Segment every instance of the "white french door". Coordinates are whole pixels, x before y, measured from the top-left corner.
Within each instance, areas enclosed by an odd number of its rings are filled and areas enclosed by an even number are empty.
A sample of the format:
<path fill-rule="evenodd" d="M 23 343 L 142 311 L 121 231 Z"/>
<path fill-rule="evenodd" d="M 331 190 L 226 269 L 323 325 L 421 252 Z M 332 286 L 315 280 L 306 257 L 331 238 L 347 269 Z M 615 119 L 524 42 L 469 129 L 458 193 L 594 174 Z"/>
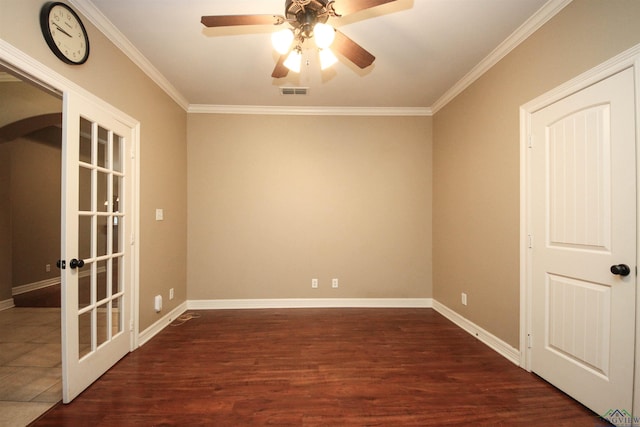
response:
<path fill-rule="evenodd" d="M 133 140 L 133 129 L 116 119 L 114 114 L 73 93 L 64 93 L 62 192 L 62 351 L 63 401 L 67 404 L 131 350 L 132 274 L 131 240 L 133 223 L 132 165 L 130 144 Z"/>
<path fill-rule="evenodd" d="M 544 378 L 602 416 L 631 414 L 633 393 L 636 284 L 636 118 L 633 68 L 629 68 L 543 108 L 531 115 L 532 146 L 531 150 L 532 288 L 531 370 Z"/>

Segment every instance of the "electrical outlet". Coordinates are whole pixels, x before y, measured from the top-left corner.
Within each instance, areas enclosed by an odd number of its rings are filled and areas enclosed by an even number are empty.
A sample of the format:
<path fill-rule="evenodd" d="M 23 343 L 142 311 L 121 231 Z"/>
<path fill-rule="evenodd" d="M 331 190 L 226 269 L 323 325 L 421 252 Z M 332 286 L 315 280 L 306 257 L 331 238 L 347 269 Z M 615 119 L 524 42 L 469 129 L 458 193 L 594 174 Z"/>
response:
<path fill-rule="evenodd" d="M 311 282 L 311 284 L 312 288 L 318 288 L 319 283 L 317 278 L 313 278 Z"/>
<path fill-rule="evenodd" d="M 462 294 L 461 292 L 461 300 L 462 304 L 466 306 L 467 304 L 467 294 L 463 292 Z"/>
<path fill-rule="evenodd" d="M 335 279 L 332 279 L 332 288 L 338 288 L 339 286 L 339 282 L 337 278 L 333 278 Z"/>
<path fill-rule="evenodd" d="M 50 272 L 51 270 L 51 266 L 50 264 L 46 264 L 45 267 L 45 272 Z"/>
<path fill-rule="evenodd" d="M 169 298 L 170 300 L 174 299 L 174 288 L 170 288 L 169 293 Z"/>

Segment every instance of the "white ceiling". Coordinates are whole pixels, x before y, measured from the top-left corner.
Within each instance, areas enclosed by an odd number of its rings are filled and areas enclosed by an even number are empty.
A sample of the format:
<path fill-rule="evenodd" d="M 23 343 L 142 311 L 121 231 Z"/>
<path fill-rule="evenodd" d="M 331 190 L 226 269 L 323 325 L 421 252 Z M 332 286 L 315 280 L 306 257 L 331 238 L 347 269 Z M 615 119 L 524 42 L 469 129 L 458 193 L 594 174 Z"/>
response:
<path fill-rule="evenodd" d="M 376 56 L 375 64 L 362 71 L 338 54 L 340 62 L 324 73 L 319 70 L 315 49 L 305 49 L 305 58 L 309 61 L 300 74 L 291 73 L 284 79 L 275 79 L 270 76 L 279 55 L 271 48 L 270 33 L 284 27 L 278 26 L 256 26 L 206 29 L 200 22 L 201 15 L 250 14 L 284 14 L 284 0 L 74 0 L 73 4 L 77 7 L 113 39 L 131 43 L 144 58 L 149 62 L 176 97 L 188 105 L 231 106 L 322 107 L 351 107 L 413 109 L 429 110 L 453 87 L 544 6 L 547 0 L 401 0 L 340 18 L 333 18 L 328 22 Z M 309 94 L 305 96 L 281 96 L 279 87 L 308 86 Z"/>

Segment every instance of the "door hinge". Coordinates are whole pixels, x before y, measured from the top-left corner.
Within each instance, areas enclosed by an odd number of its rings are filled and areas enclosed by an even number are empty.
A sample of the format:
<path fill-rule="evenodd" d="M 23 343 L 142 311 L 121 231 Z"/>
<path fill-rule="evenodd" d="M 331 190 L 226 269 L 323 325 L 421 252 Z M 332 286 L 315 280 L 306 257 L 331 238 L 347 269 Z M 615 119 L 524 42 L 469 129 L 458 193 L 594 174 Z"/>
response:
<path fill-rule="evenodd" d="M 135 235 L 132 233 L 130 237 L 130 244 L 131 246 L 135 245 Z"/>
<path fill-rule="evenodd" d="M 528 240 L 527 243 L 528 248 L 533 248 L 533 236 L 530 234 L 528 234 L 527 239 Z"/>
<path fill-rule="evenodd" d="M 532 347 L 532 338 L 531 334 L 528 334 L 527 337 L 527 348 L 531 349 Z"/>
<path fill-rule="evenodd" d="M 133 146 L 131 146 L 130 151 L 130 155 L 131 159 L 135 159 L 135 151 Z"/>
<path fill-rule="evenodd" d="M 134 329 L 134 324 L 133 320 L 130 320 L 129 330 L 131 333 Z"/>
<path fill-rule="evenodd" d="M 528 138 L 528 148 L 533 148 L 533 136 L 531 133 Z"/>

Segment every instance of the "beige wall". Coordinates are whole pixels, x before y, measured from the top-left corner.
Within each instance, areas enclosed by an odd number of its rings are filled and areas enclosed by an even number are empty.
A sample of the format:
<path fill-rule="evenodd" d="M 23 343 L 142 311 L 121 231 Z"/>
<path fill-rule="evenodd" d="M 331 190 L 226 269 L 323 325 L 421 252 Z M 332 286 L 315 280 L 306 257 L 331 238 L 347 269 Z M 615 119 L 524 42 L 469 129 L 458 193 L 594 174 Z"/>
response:
<path fill-rule="evenodd" d="M 0 82 L 0 127 L 29 117 L 53 113 L 60 113 L 62 110 L 62 99 L 31 84 L 20 81 L 8 81 L 4 82 Z"/>
<path fill-rule="evenodd" d="M 434 117 L 434 298 L 515 347 L 519 344 L 519 106 L 640 42 L 640 0 L 576 0 L 439 112 Z M 468 306 L 460 305 L 460 292 L 468 293 Z"/>
<path fill-rule="evenodd" d="M 11 145 L 11 202 L 12 286 L 19 286 L 59 276 L 60 272 L 56 267 L 56 262 L 60 256 L 60 240 L 61 192 L 60 188 L 61 160 L 61 128 L 48 128 L 29 138 L 21 138 L 7 144 Z M 51 272 L 46 272 L 45 265 L 50 264 Z"/>
<path fill-rule="evenodd" d="M 66 65 L 56 58 L 44 42 L 39 26 L 39 14 L 43 1 L 37 0 L 1 0 L 0 5 L 0 37 L 43 64 L 66 77 L 139 121 L 141 125 L 140 170 L 140 263 L 140 329 L 143 330 L 185 300 L 186 294 L 186 112 L 179 106 L 85 19 L 85 23 L 91 40 L 91 56 L 86 64 L 79 66 Z M 156 293 L 164 296 L 164 311 L 157 315 L 153 309 L 153 297 Z M 164 208 L 166 221 L 155 222 L 155 208 Z M 170 287 L 175 288 L 176 297 L 172 302 L 167 298 Z"/>
<path fill-rule="evenodd" d="M 431 298 L 431 117 L 341 117 L 218 115 L 190 114 L 188 127 L 189 215 L 188 299 L 296 298 Z M 320 279 L 319 289 L 311 289 L 311 278 Z M 331 289 L 331 278 L 340 279 L 339 289 Z"/>

